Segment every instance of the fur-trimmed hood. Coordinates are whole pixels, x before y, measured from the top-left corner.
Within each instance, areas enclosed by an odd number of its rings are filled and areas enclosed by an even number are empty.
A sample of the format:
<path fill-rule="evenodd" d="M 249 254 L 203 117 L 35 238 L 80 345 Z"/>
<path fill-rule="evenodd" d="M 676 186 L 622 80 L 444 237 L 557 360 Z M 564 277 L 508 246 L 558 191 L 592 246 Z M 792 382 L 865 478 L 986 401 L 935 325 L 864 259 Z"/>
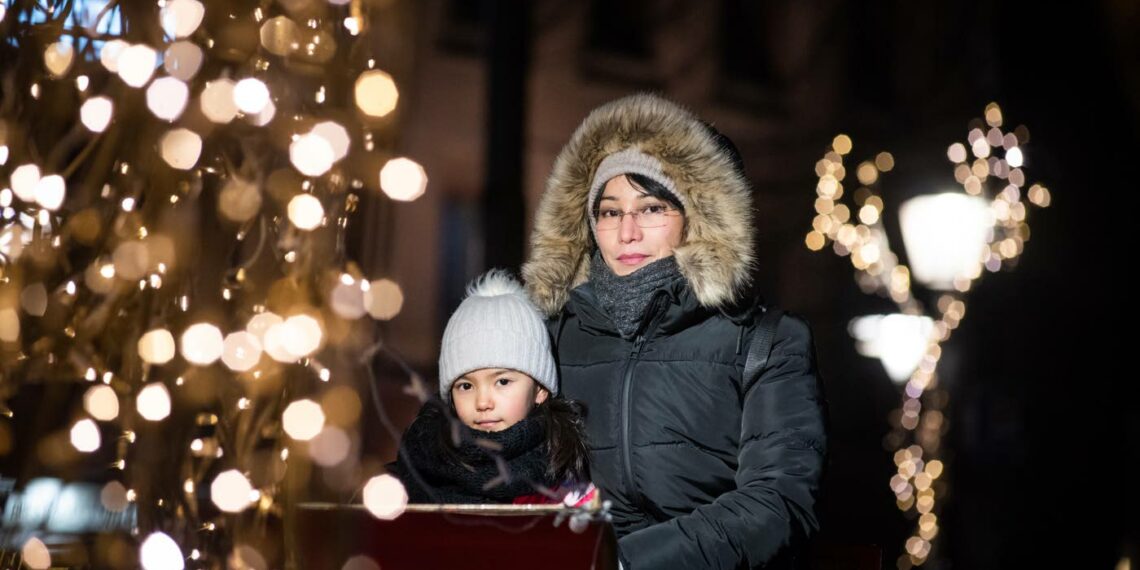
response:
<path fill-rule="evenodd" d="M 638 94 L 613 101 L 594 110 L 581 124 L 557 158 L 539 206 L 531 239 L 530 259 L 521 269 L 527 288 L 537 306 L 549 315 L 557 314 L 566 303 L 570 290 L 587 280 L 592 247 L 586 202 L 592 177 L 603 157 L 633 146 L 660 161 L 665 175 L 672 179 L 686 203 L 686 227 L 681 246 L 673 250 L 679 267 L 702 306 L 715 310 L 736 304 L 749 285 L 754 257 L 752 203 L 750 185 L 714 131 L 686 109 L 654 95 Z"/>

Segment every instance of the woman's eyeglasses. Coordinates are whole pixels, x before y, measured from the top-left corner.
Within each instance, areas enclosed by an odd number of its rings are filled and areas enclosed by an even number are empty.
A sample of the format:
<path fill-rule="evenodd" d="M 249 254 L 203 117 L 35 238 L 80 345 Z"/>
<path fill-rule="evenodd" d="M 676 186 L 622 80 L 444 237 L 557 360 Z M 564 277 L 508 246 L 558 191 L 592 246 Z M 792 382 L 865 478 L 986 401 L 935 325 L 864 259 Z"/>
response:
<path fill-rule="evenodd" d="M 675 215 L 680 215 L 679 211 L 675 208 L 660 204 L 651 204 L 632 211 L 624 211 L 612 208 L 603 208 L 599 210 L 596 222 L 596 230 L 603 231 L 618 229 L 621 225 L 624 216 L 628 215 L 632 216 L 636 224 L 641 228 L 651 228 L 665 226 L 669 217 Z"/>

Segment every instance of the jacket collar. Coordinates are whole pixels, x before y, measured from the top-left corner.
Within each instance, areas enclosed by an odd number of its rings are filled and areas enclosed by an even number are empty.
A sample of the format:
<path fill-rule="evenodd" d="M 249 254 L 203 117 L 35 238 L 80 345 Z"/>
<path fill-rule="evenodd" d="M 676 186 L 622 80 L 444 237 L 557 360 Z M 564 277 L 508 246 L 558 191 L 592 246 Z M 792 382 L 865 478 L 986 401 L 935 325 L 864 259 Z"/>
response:
<path fill-rule="evenodd" d="M 679 278 L 653 292 L 654 301 L 650 303 L 643 318 L 639 333 L 649 338 L 671 334 L 689 327 L 715 315 L 717 311 L 702 306 L 687 279 Z M 615 326 L 602 306 L 591 283 L 587 281 L 572 290 L 566 308 L 567 312 L 577 315 L 580 329 L 590 333 L 611 336 L 621 336 Z"/>

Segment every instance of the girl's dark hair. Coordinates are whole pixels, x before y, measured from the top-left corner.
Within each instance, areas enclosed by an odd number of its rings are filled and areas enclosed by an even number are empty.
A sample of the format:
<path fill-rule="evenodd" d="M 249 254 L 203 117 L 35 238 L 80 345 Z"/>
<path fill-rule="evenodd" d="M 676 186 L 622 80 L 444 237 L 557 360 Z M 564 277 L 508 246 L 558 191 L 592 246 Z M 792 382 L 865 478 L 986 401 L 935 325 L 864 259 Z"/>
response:
<path fill-rule="evenodd" d="M 589 453 L 585 428 L 586 406 L 578 401 L 552 395 L 535 409 L 544 426 L 550 459 L 548 473 L 554 481 L 573 481 L 582 482 L 589 481 Z"/>
<path fill-rule="evenodd" d="M 632 173 L 623 174 L 633 185 L 637 189 L 642 191 L 647 195 L 661 200 L 667 203 L 684 214 L 684 208 L 675 195 L 664 186 L 652 178 L 640 174 Z M 597 218 L 600 208 L 600 201 L 602 200 L 604 192 L 599 191 L 591 207 L 592 215 Z"/>

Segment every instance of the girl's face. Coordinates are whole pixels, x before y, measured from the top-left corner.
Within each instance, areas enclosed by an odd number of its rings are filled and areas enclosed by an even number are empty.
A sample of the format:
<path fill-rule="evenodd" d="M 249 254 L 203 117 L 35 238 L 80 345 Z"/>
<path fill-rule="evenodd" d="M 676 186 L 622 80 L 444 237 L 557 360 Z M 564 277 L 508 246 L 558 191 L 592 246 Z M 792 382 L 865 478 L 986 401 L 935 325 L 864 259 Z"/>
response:
<path fill-rule="evenodd" d="M 621 219 L 619 228 L 595 231 L 595 238 L 604 261 L 617 276 L 628 275 L 654 261 L 671 256 L 675 248 L 681 244 L 684 226 L 684 217 L 680 215 L 667 216 L 665 225 L 659 227 L 641 228 L 632 215 L 624 215 Z M 610 210 L 625 212 L 640 211 L 648 207 L 656 205 L 666 208 L 670 205 L 665 201 L 649 195 L 631 184 L 627 176 L 618 176 L 606 182 L 598 206 L 599 212 Z"/>
<path fill-rule="evenodd" d="M 547 399 L 550 393 L 526 374 L 514 370 L 488 368 L 469 372 L 455 381 L 451 389 L 453 405 L 460 420 L 466 425 L 477 430 L 489 432 L 505 430 L 526 417 L 534 407 Z"/>

